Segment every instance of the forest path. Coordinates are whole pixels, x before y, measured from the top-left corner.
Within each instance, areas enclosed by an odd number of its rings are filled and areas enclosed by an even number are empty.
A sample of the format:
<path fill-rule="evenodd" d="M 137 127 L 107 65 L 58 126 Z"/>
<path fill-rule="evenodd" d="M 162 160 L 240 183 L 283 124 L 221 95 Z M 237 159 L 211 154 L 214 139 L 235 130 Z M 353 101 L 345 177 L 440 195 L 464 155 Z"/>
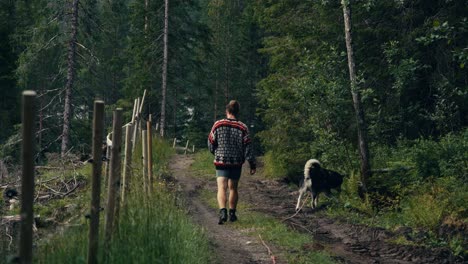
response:
<path fill-rule="evenodd" d="M 172 175 L 176 180 L 183 194 L 183 198 L 185 203 L 188 207 L 189 214 L 195 222 L 205 230 L 216 253 L 212 261 L 214 263 L 232 264 L 247 263 L 273 263 L 266 249 L 258 239 L 253 239 L 245 234 L 243 234 L 236 229 L 228 222 L 223 225 L 218 225 L 218 214 L 217 210 L 212 208 L 202 201 L 199 191 L 203 189 L 209 189 L 216 196 L 216 189 L 215 182 L 210 182 L 199 178 L 193 177 L 190 173 L 190 166 L 193 162 L 193 156 L 179 155 L 175 155 L 169 165 L 170 170 Z M 278 260 L 277 263 L 285 263 Z"/>
<path fill-rule="evenodd" d="M 308 204 L 298 214 L 291 218 L 295 213 L 295 203 L 297 199 L 297 190 L 280 181 L 265 179 L 261 172 L 261 167 L 256 175 L 250 176 L 246 167 L 241 178 L 239 191 L 240 201 L 248 203 L 251 209 L 274 217 L 279 220 L 283 220 L 290 228 L 311 235 L 315 242 L 311 245 L 303 245 L 302 249 L 326 251 L 339 263 L 395 263 L 399 264 L 414 263 L 462 263 L 453 258 L 448 250 L 440 249 L 430 249 L 414 245 L 399 245 L 388 242 L 402 235 L 393 233 L 383 229 L 348 223 L 345 219 L 332 219 L 319 212 L 325 208 L 323 204 L 313 211 Z M 214 197 L 216 193 L 216 184 L 214 180 L 192 176 L 190 166 L 193 162 L 193 156 L 175 155 L 169 165 L 173 176 L 180 185 L 189 206 L 189 213 L 196 223 L 205 229 L 218 255 L 214 263 L 273 263 L 265 248 L 258 239 L 247 236 L 239 229 L 233 228 L 229 222 L 224 225 L 217 225 L 217 210 L 210 207 L 200 197 L 199 190 L 209 190 Z M 279 257 L 276 263 L 286 263 L 281 258 L 282 252 L 273 247 L 272 252 Z M 239 221 L 242 221 L 242 211 L 238 212 Z"/>

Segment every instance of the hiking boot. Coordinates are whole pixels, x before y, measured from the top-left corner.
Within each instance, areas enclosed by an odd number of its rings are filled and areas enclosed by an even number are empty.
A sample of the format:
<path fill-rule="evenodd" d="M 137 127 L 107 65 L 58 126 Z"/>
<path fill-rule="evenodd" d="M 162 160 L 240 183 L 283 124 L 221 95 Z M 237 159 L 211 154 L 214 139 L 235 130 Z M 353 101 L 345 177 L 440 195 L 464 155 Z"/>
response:
<path fill-rule="evenodd" d="M 230 209 L 229 212 L 229 219 L 232 223 L 233 222 L 237 221 L 237 217 L 235 213 L 236 213 L 236 209 Z"/>
<path fill-rule="evenodd" d="M 227 210 L 226 208 L 222 208 L 221 210 L 220 208 L 219 216 L 219 220 L 218 224 L 220 224 L 220 225 L 227 221 Z"/>

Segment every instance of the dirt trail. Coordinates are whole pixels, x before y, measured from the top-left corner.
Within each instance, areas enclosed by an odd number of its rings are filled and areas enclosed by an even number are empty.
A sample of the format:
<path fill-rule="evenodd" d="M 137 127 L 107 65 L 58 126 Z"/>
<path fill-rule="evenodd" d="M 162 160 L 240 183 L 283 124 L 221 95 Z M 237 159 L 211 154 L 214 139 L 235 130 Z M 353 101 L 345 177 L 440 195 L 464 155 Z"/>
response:
<path fill-rule="evenodd" d="M 318 213 L 323 207 L 314 212 L 311 208 L 305 208 L 298 214 L 291 219 L 283 220 L 295 214 L 295 204 L 297 197 L 297 192 L 291 190 L 284 182 L 263 179 L 261 173 L 253 176 L 244 174 L 240 182 L 240 199 L 250 204 L 254 210 L 270 215 L 278 219 L 282 220 L 292 228 L 300 232 L 310 234 L 314 239 L 314 245 L 304 245 L 303 248 L 313 250 L 321 250 L 329 252 L 338 263 L 394 263 L 398 264 L 415 263 L 463 263 L 463 260 L 457 259 L 446 249 L 429 249 L 422 247 L 397 245 L 387 242 L 397 235 L 382 229 L 347 223 L 343 220 L 332 219 Z M 174 157 L 173 161 L 170 166 L 172 173 L 187 196 L 187 200 L 191 208 L 190 213 L 197 223 L 206 229 L 215 248 L 220 253 L 216 263 L 272 263 L 266 249 L 259 240 L 250 238 L 228 225 L 217 225 L 217 212 L 203 203 L 198 196 L 198 190 L 203 189 L 212 190 L 214 196 L 216 188 L 215 183 L 190 176 L 189 166 L 194 160 L 189 156 L 178 155 Z M 278 249 L 272 248 L 274 253 L 281 255 Z M 277 263 L 285 263 L 278 259 Z M 238 212 L 240 218 L 242 212 Z"/>
<path fill-rule="evenodd" d="M 189 209 L 189 213 L 197 223 L 205 229 L 215 250 L 218 254 L 213 261 L 215 263 L 231 264 L 248 263 L 273 263 L 265 247 L 257 239 L 253 239 L 244 234 L 240 233 L 238 229 L 233 228 L 229 222 L 223 225 L 217 225 L 218 218 L 217 211 L 202 202 L 198 192 L 199 190 L 207 188 L 212 189 L 215 196 L 215 187 L 212 181 L 209 183 L 191 176 L 189 168 L 193 161 L 192 157 L 183 155 L 176 155 L 169 165 L 172 175 L 176 180 L 185 195 L 184 199 L 187 204 Z M 285 263 L 278 260 L 277 263 Z"/>

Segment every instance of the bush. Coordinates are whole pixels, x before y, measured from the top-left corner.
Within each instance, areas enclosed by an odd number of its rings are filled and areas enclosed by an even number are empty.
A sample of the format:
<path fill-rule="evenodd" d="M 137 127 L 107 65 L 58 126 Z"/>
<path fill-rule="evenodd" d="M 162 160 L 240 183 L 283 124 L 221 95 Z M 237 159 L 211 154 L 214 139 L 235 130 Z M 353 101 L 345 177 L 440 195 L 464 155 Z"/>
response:
<path fill-rule="evenodd" d="M 349 176 L 350 177 L 345 177 L 342 186 L 342 190 L 340 194 L 340 200 L 343 204 L 344 208 L 352 208 L 362 213 L 369 215 L 373 215 L 373 210 L 371 205 L 369 202 L 369 197 L 365 195 L 364 199 L 360 198 L 360 187 L 361 183 L 360 174 L 353 171 Z"/>
<path fill-rule="evenodd" d="M 424 228 L 431 230 L 436 230 L 443 218 L 446 212 L 447 199 L 437 199 L 435 196 L 428 193 L 424 193 L 419 195 L 409 197 L 403 202 L 402 209 L 402 217 L 405 222 L 405 225 L 410 226 Z"/>
<path fill-rule="evenodd" d="M 444 188 L 451 188 L 449 182 L 455 181 L 467 182 L 468 167 L 466 163 L 468 156 L 468 130 L 458 135 L 449 134 L 437 141 L 426 139 L 422 139 L 411 141 L 399 141 L 396 147 L 384 146 L 376 146 L 373 150 L 374 155 L 373 168 L 387 168 L 388 172 L 381 172 L 373 173 L 368 182 L 368 188 L 372 195 L 372 199 L 374 204 L 379 207 L 391 207 L 398 208 L 400 202 L 402 198 L 410 196 L 420 192 L 422 186 L 429 182 L 438 181 L 438 185 L 443 183 L 438 179 L 443 179 L 454 178 L 445 183 Z"/>
<path fill-rule="evenodd" d="M 285 163 L 277 158 L 276 157 L 273 151 L 268 151 L 264 156 L 263 160 L 264 164 L 264 174 L 266 177 L 273 178 L 284 178 L 288 173 Z"/>

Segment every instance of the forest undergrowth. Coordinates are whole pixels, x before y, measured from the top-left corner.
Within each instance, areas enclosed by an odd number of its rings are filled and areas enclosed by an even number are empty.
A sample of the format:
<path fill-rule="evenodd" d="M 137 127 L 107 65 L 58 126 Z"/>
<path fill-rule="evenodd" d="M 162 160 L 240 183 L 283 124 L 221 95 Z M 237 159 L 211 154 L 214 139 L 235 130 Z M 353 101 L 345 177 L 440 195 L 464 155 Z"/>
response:
<path fill-rule="evenodd" d="M 147 195 L 143 190 L 143 186 L 140 162 L 141 148 L 137 147 L 134 154 L 134 168 L 130 191 L 127 202 L 120 210 L 120 221 L 109 247 L 104 247 L 104 207 L 100 217 L 101 223 L 100 232 L 99 263 L 156 263 L 205 263 L 209 262 L 211 252 L 209 248 L 207 239 L 201 230 L 189 220 L 185 211 L 176 205 L 176 194 L 168 189 L 168 184 L 160 176 L 167 172 L 166 165 L 173 151 L 168 143 L 158 138 L 154 140 L 153 145 L 154 174 L 157 178 L 151 195 Z M 63 199 L 55 199 L 48 203 L 36 205 L 35 212 L 45 219 L 53 219 L 54 226 L 47 229 L 38 228 L 34 249 L 35 263 L 86 263 L 88 240 L 88 221 L 85 216 L 89 210 L 90 192 L 90 164 L 76 171 L 84 184 L 75 194 Z M 15 252 L 11 251 L 3 253 L 0 263 L 4 263 L 11 259 Z M 101 199 L 101 206 L 105 207 L 107 190 L 103 180 Z M 67 171 L 62 177 L 67 177 L 72 172 Z"/>
<path fill-rule="evenodd" d="M 319 159 L 325 168 L 336 170 L 345 175 L 342 191 L 324 199 L 328 205 L 326 214 L 350 222 L 385 228 L 400 234 L 393 242 L 400 244 L 449 247 L 455 255 L 468 256 L 468 238 L 467 234 L 468 220 L 468 209 L 466 205 L 468 198 L 468 188 L 466 184 L 468 175 L 468 129 L 461 133 L 447 135 L 438 141 L 430 139 L 408 140 L 399 141 L 395 146 L 372 146 L 374 172 L 367 182 L 368 193 L 360 198 L 360 189 L 361 180 L 358 170 L 348 170 L 348 160 L 353 159 L 357 160 L 357 153 L 350 158 L 345 152 L 339 153 L 335 152 L 333 158 L 326 158 L 333 155 L 318 155 L 309 157 Z M 292 182 L 298 177 L 297 172 L 302 168 L 298 166 L 289 166 L 283 161 L 278 159 L 274 152 L 268 152 L 264 158 L 265 172 L 271 178 L 282 179 L 286 177 Z"/>

